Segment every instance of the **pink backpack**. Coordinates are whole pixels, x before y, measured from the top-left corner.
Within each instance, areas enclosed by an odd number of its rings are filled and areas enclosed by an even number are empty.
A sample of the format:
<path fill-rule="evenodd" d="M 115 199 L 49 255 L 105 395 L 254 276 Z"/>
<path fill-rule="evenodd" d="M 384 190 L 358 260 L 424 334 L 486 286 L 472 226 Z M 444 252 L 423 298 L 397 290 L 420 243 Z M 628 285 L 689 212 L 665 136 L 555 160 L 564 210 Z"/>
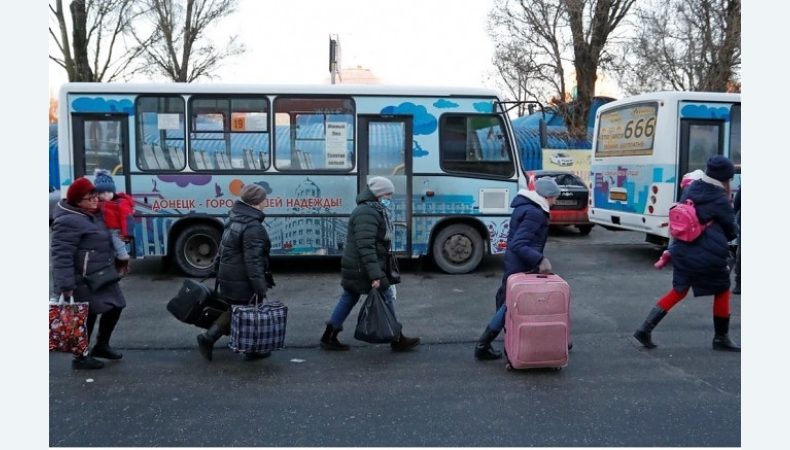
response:
<path fill-rule="evenodd" d="M 687 242 L 692 242 L 697 239 L 712 222 L 712 221 L 705 224 L 701 224 L 697 216 L 694 203 L 690 198 L 683 202 L 677 203 L 670 208 L 669 213 L 669 229 L 670 235 L 679 240 Z"/>

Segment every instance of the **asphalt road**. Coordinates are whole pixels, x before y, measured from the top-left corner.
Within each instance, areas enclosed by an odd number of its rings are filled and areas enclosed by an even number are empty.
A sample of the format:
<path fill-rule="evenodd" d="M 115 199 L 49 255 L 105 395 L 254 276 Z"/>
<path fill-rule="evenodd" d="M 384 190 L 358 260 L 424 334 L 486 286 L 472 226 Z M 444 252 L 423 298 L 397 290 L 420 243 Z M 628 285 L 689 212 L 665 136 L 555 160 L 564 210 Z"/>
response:
<path fill-rule="evenodd" d="M 212 363 L 203 360 L 195 347 L 198 329 L 172 319 L 164 307 L 184 278 L 162 270 L 161 259 L 134 260 L 131 275 L 121 282 L 128 302 L 112 341 L 125 357 L 98 371 L 72 371 L 69 355 L 52 353 L 49 358 L 49 442 L 51 447 L 132 446 L 303 446 L 435 446 L 664 446 L 741 446 L 741 355 L 712 351 L 712 297 L 688 298 L 673 309 L 653 334 L 659 348 L 649 351 L 637 346 L 630 336 L 658 298 L 671 286 L 671 270 L 656 271 L 652 266 L 660 251 L 636 233 L 609 231 L 596 226 L 588 237 L 578 236 L 571 228 L 553 230 L 546 251 L 556 271 L 571 284 L 573 349 L 567 369 L 559 370 L 506 371 L 502 361 L 478 362 L 473 357 L 473 344 L 494 311 L 494 295 L 501 278 L 502 257 L 487 257 L 478 272 L 466 275 L 446 275 L 424 262 L 402 262 L 403 282 L 398 288 L 397 313 L 407 335 L 419 335 L 424 343 L 411 353 L 393 354 L 387 346 L 356 342 L 347 330 L 339 338 L 353 346 L 350 352 L 326 352 L 318 349 L 318 340 L 339 293 L 339 259 L 278 259 L 273 263 L 277 286 L 270 294 L 289 305 L 287 348 L 262 361 L 246 362 L 227 348 L 227 337 L 217 342 Z M 740 343 L 740 296 L 733 296 L 731 337 Z M 345 324 L 353 331 L 357 308 Z M 502 349 L 501 336 L 494 345 Z"/>

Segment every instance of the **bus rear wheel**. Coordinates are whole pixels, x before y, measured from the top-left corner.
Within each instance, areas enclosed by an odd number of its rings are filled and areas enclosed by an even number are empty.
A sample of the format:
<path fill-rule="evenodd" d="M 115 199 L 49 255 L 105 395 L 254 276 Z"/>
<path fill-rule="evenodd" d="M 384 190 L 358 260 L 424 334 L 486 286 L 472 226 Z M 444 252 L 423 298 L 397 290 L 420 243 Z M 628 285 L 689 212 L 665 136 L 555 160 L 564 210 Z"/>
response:
<path fill-rule="evenodd" d="M 218 252 L 219 246 L 220 234 L 219 230 L 214 227 L 207 225 L 193 225 L 184 229 L 179 235 L 175 243 L 175 261 L 178 269 L 188 276 L 193 277 L 207 277 L 211 275 L 213 271 L 213 265 L 214 259 Z"/>
<path fill-rule="evenodd" d="M 442 229 L 435 237 L 432 248 L 433 259 L 437 266 L 446 273 L 455 274 L 469 273 L 475 269 L 482 260 L 483 252 L 483 240 L 479 233 L 471 226 L 462 224 L 455 224 Z"/>

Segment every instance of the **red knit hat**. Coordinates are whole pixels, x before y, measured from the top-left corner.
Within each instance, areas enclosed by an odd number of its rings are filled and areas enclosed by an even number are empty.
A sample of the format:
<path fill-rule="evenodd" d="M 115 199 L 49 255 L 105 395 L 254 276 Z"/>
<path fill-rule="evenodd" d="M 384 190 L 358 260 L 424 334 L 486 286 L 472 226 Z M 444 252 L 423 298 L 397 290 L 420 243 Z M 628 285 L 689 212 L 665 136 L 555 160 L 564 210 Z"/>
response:
<path fill-rule="evenodd" d="M 80 177 L 75 180 L 68 188 L 66 197 L 68 203 L 75 206 L 88 194 L 92 192 L 95 188 L 92 182 L 86 178 Z"/>

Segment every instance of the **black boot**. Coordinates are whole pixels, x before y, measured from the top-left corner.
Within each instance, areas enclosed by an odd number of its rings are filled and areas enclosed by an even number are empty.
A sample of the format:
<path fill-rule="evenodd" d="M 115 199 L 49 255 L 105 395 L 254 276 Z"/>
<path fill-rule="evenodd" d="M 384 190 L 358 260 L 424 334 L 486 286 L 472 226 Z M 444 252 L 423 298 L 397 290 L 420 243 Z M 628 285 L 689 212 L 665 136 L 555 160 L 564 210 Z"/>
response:
<path fill-rule="evenodd" d="M 104 367 L 104 363 L 90 356 L 81 356 L 76 358 L 72 360 L 72 369 L 77 370 L 91 370 L 100 369 Z"/>
<path fill-rule="evenodd" d="M 420 343 L 420 338 L 418 337 L 411 338 L 407 337 L 400 333 L 393 342 L 390 343 L 392 350 L 397 352 L 406 351 L 411 349 L 416 346 Z"/>
<path fill-rule="evenodd" d="M 737 352 L 741 351 L 740 347 L 735 344 L 729 337 L 728 334 L 730 317 L 720 317 L 714 316 L 714 323 L 715 335 L 713 339 L 712 346 L 714 350 Z"/>
<path fill-rule="evenodd" d="M 475 347 L 475 358 L 482 360 L 494 360 L 502 357 L 502 352 L 494 350 L 491 344 L 498 335 L 499 333 L 492 330 L 487 326 L 478 341 Z"/>
<path fill-rule="evenodd" d="M 657 347 L 652 341 L 651 336 L 651 332 L 660 321 L 666 316 L 667 312 L 658 306 L 654 306 L 643 323 L 640 328 L 637 329 L 633 336 L 645 347 L 651 349 Z"/>
<path fill-rule="evenodd" d="M 215 323 L 205 332 L 197 336 L 197 341 L 199 346 L 199 350 L 201 354 L 206 360 L 211 361 L 213 356 L 213 345 L 223 334 L 221 327 Z"/>
<path fill-rule="evenodd" d="M 97 342 L 90 352 L 90 356 L 97 358 L 101 358 L 113 360 L 119 360 L 124 356 L 112 348 L 109 343 L 113 331 L 119 319 L 121 312 L 121 308 L 115 308 L 105 313 L 101 314 L 97 339 Z"/>
<path fill-rule="evenodd" d="M 347 351 L 350 349 L 350 345 L 342 344 L 337 338 L 338 333 L 343 330 L 341 328 L 334 328 L 331 324 L 327 324 L 325 331 L 322 336 L 320 342 L 320 347 L 325 350 L 336 351 Z"/>
<path fill-rule="evenodd" d="M 108 341 L 103 341 L 99 340 L 90 351 L 90 356 L 97 358 L 101 358 L 113 360 L 120 360 L 123 356 L 122 354 L 116 351 L 110 346 Z"/>

